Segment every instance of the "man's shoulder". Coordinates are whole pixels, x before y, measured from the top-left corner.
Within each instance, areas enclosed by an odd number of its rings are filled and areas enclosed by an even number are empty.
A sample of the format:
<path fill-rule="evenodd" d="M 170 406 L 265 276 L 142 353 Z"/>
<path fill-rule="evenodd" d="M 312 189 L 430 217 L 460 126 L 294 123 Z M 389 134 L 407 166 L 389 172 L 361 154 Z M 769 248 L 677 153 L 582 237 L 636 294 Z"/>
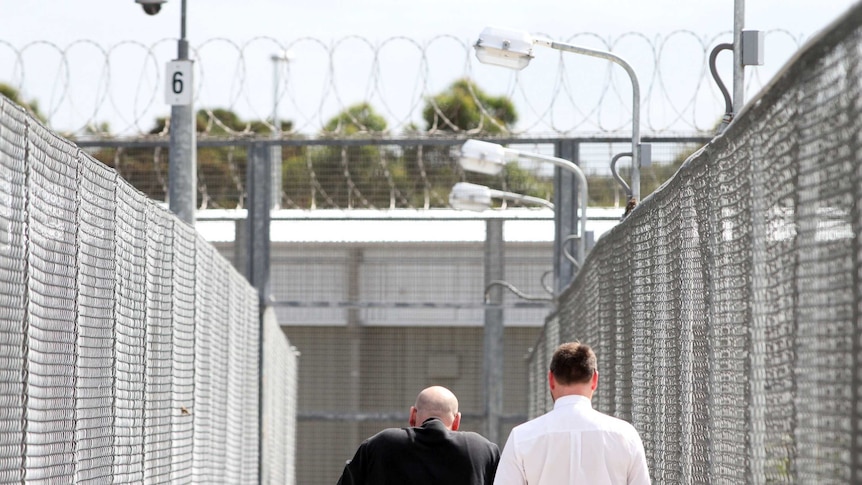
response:
<path fill-rule="evenodd" d="M 593 430 L 607 432 L 624 436 L 629 439 L 635 439 L 640 440 L 638 432 L 631 423 L 591 408 L 576 412 L 581 417 L 575 417 L 573 422 L 573 415 L 562 415 L 558 412 L 551 411 L 514 427 L 511 433 L 519 438 L 528 439 L 548 433 L 573 430 L 584 431 Z"/>
<path fill-rule="evenodd" d="M 408 439 L 408 428 L 386 428 L 382 430 L 366 439 L 363 444 L 371 446 L 394 443 L 401 443 Z"/>
<path fill-rule="evenodd" d="M 471 431 L 453 431 L 453 435 L 462 437 L 466 441 L 473 443 L 488 445 L 494 447 L 498 446 L 492 442 L 479 433 Z"/>
<path fill-rule="evenodd" d="M 637 434 L 637 431 L 631 423 L 623 419 L 594 410 L 593 411 L 603 425 L 612 430 L 629 433 L 633 433 Z"/>
<path fill-rule="evenodd" d="M 450 436 L 455 438 L 455 443 L 460 442 L 460 447 L 471 450 L 470 454 L 475 459 L 497 461 L 500 455 L 500 450 L 497 444 L 489 440 L 482 435 L 478 433 L 470 431 L 451 431 Z"/>

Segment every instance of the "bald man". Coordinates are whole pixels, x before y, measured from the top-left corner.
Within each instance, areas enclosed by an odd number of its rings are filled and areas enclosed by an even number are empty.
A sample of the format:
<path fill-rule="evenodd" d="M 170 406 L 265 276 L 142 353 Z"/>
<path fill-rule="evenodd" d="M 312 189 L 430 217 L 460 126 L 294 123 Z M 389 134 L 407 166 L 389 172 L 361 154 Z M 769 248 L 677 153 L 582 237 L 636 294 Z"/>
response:
<path fill-rule="evenodd" d="M 440 386 L 432 386 L 420 392 L 414 405 L 410 407 L 409 427 L 386 429 L 364 441 L 347 464 L 339 481 L 338 485 L 362 485 L 366 484 L 383 485 L 490 485 L 493 481 L 500 454 L 498 446 L 476 433 L 458 431 L 461 418 L 456 397 L 450 390 Z"/>

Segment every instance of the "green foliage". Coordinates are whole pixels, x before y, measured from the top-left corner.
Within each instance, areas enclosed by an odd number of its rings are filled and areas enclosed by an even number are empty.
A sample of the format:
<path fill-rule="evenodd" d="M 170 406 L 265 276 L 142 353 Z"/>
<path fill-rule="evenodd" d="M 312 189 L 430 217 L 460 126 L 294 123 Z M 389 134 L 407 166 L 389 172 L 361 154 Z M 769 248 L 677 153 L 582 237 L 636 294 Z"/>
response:
<path fill-rule="evenodd" d="M 476 130 L 482 134 L 495 134 L 500 133 L 511 128 L 517 120 L 517 114 L 511 101 L 505 97 L 491 97 L 468 79 L 458 79 L 447 90 L 435 96 L 427 102 L 423 110 L 423 117 L 428 130 L 449 131 L 465 131 Z"/>
<path fill-rule="evenodd" d="M 383 132 L 387 129 L 387 124 L 384 118 L 376 112 L 372 106 L 367 102 L 363 102 L 349 107 L 331 119 L 326 123 L 322 135 L 331 135 L 335 134 L 348 136 L 363 133 L 376 133 Z"/>
<path fill-rule="evenodd" d="M 215 208 L 234 208 L 244 205 L 246 169 L 248 156 L 245 147 L 221 147 L 199 148 L 197 154 L 198 207 Z M 165 200 L 168 181 L 168 150 L 163 148 L 151 149 L 99 149 L 92 153 L 95 158 L 116 169 L 119 174 L 137 188 L 155 200 Z M 200 109 L 196 114 L 196 132 L 211 135 L 223 135 L 239 133 L 251 133 L 266 135 L 272 133 L 272 127 L 266 123 L 258 120 L 246 121 L 231 110 L 218 108 L 209 111 Z M 167 134 L 168 117 L 160 117 L 155 120 L 149 134 Z M 303 148 L 286 147 L 282 150 L 286 165 L 293 158 L 305 158 L 299 155 Z M 284 131 L 292 129 L 292 122 L 286 121 L 281 123 Z"/>
<path fill-rule="evenodd" d="M 154 200 L 165 200 L 168 189 L 168 154 L 167 150 L 140 149 L 136 148 L 124 149 L 107 148 L 89 152 L 92 156 L 106 165 L 115 169 L 119 175 L 136 188 Z"/>
<path fill-rule="evenodd" d="M 390 187 L 386 175 L 387 170 L 391 170 L 387 165 L 387 159 L 394 159 L 394 163 L 398 163 L 397 158 L 389 155 L 383 147 L 367 146 L 325 146 L 311 151 L 304 163 L 308 174 L 302 178 L 311 182 L 312 172 L 317 183 L 314 187 L 314 201 L 320 207 L 389 207 Z M 321 134 L 325 136 L 346 136 L 384 132 L 388 126 L 385 120 L 368 102 L 362 102 L 351 106 L 327 121 Z M 285 168 L 295 174 L 300 165 L 292 160 Z"/>
<path fill-rule="evenodd" d="M 551 200 L 553 193 L 553 184 L 551 181 L 543 182 L 539 180 L 530 172 L 515 164 L 508 164 L 504 173 L 504 177 L 506 190 L 511 192 Z"/>
<path fill-rule="evenodd" d="M 271 125 L 259 120 L 245 121 L 232 111 L 221 108 L 216 108 L 212 110 L 198 110 L 195 115 L 195 128 L 197 133 L 206 134 L 212 136 L 217 136 L 241 133 L 268 134 L 273 131 Z M 160 117 L 155 120 L 153 128 L 149 130 L 148 134 L 167 134 L 168 117 Z M 288 132 L 292 130 L 292 121 L 281 121 L 281 132 Z"/>
<path fill-rule="evenodd" d="M 46 118 L 40 111 L 36 100 L 25 101 L 21 96 L 21 93 L 15 88 L 10 85 L 0 82 L 0 95 L 4 96 L 25 109 L 32 115 L 41 121 L 46 123 Z"/>

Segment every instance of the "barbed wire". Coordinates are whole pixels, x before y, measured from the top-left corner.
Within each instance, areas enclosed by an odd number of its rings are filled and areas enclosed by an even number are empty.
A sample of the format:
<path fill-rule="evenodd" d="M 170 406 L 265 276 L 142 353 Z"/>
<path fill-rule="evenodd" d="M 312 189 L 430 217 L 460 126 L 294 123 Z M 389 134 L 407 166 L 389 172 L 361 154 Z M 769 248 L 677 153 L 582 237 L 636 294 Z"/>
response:
<path fill-rule="evenodd" d="M 472 41 L 445 34 L 422 41 L 401 36 L 375 41 L 352 34 L 330 42 L 308 36 L 284 42 L 272 37 L 258 37 L 242 42 L 216 37 L 193 45 L 195 107 L 206 114 L 205 132 L 238 135 L 251 132 L 253 120 L 275 132 L 274 120 L 289 120 L 292 127 L 284 135 L 319 136 L 331 120 L 358 103 L 366 103 L 386 121 L 385 133 L 462 131 L 433 98 L 460 79 L 468 79 L 484 92 L 511 99 L 520 119 L 512 128 L 500 123 L 469 82 L 469 93 L 483 117 L 466 134 L 493 127 L 507 134 L 621 134 L 631 130 L 631 85 L 622 71 L 609 63 L 556 51 L 537 52 L 530 68 L 515 72 L 479 64 L 473 55 Z M 24 102 L 35 102 L 50 127 L 71 134 L 98 136 L 166 135 L 166 124 L 156 122 L 171 113 L 163 98 L 165 63 L 175 58 L 176 39 L 162 39 L 151 44 L 125 40 L 106 47 L 89 40 L 78 40 L 63 46 L 44 40 L 16 46 L 0 38 L 0 81 L 18 90 Z M 711 132 L 725 109 L 720 93 L 709 77 L 708 54 L 716 44 L 731 39 L 731 31 L 707 36 L 686 29 L 652 37 L 634 31 L 609 38 L 585 31 L 562 41 L 613 52 L 633 65 L 641 85 L 641 129 L 644 134 L 685 134 Z M 766 31 L 767 66 L 746 69 L 746 95 L 751 98 L 802 44 L 805 37 L 782 30 Z M 731 79 L 731 58 L 720 59 L 719 71 L 725 79 Z M 227 111 L 238 115 L 246 122 L 240 129 L 232 120 L 222 119 Z M 346 112 L 347 120 L 363 132 L 365 121 Z M 430 124 L 422 116 L 426 108 L 432 113 Z"/>

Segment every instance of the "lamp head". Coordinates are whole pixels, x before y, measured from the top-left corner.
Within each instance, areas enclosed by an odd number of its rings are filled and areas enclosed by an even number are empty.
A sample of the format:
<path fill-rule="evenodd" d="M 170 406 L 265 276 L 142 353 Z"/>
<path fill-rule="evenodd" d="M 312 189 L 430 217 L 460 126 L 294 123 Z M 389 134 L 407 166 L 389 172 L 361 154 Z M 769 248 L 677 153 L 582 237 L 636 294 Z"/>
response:
<path fill-rule="evenodd" d="M 295 57 L 293 51 L 289 50 L 283 50 L 278 52 L 271 55 L 271 60 L 275 62 L 281 61 L 288 62 L 293 61 Z"/>
<path fill-rule="evenodd" d="M 492 203 L 491 198 L 491 191 L 489 187 L 463 182 L 459 182 L 454 185 L 449 196 L 449 203 L 452 208 L 459 210 L 468 210 L 480 212 L 489 209 Z"/>
<path fill-rule="evenodd" d="M 467 171 L 476 172 L 491 175 L 499 174 L 508 161 L 512 158 L 509 153 L 511 151 L 498 144 L 471 139 L 466 141 L 461 148 L 459 161 L 462 168 Z"/>
<path fill-rule="evenodd" d="M 533 57 L 532 52 L 534 41 L 527 32 L 493 27 L 488 27 L 483 30 L 474 46 L 478 60 L 483 63 L 520 70 L 526 67 Z"/>

